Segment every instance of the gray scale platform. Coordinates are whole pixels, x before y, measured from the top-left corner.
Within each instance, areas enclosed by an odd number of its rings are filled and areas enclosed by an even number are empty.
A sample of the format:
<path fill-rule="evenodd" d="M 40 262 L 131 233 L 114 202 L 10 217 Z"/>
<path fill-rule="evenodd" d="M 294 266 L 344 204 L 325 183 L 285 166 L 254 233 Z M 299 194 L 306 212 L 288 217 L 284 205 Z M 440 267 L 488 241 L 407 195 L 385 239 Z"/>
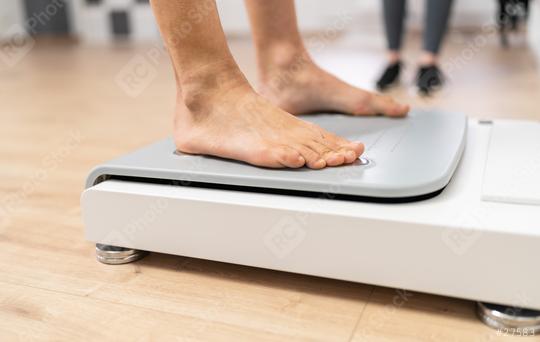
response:
<path fill-rule="evenodd" d="M 198 156 L 176 153 L 172 138 L 166 139 L 114 160 L 105 163 L 92 170 L 85 184 L 88 188 L 112 176 L 120 176 L 207 183 L 234 186 L 290 190 L 379 198 L 404 198 L 421 196 L 439 191 L 448 184 L 458 164 L 465 145 L 467 118 L 460 114 L 434 111 L 428 112 L 414 111 L 406 118 L 368 117 L 356 117 L 334 114 L 305 115 L 303 119 L 313 122 L 330 131 L 354 141 L 362 141 L 366 146 L 366 151 L 362 157 L 369 161 L 366 165 L 359 160 L 354 165 L 314 170 L 306 168 L 296 169 L 268 169 L 253 166 L 240 162 L 205 156 Z"/>

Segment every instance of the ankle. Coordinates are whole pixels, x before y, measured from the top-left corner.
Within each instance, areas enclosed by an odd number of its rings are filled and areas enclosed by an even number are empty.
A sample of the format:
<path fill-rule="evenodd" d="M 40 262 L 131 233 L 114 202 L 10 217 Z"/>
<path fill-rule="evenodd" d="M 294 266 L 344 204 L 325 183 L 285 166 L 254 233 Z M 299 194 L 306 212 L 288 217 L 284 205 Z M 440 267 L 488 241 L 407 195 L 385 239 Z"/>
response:
<path fill-rule="evenodd" d="M 426 51 L 422 53 L 422 54 L 419 61 L 420 66 L 433 66 L 437 64 L 438 62 L 438 60 L 437 55 L 434 54 L 430 52 L 426 52 Z"/>
<path fill-rule="evenodd" d="M 235 64 L 221 63 L 215 63 L 213 64 L 190 68 L 190 72 L 185 72 L 177 76 L 177 102 L 182 104 L 190 111 L 195 113 L 201 111 L 205 111 L 215 100 L 219 96 L 229 92 L 234 89 L 241 88 L 251 89 L 248 82 L 243 74 Z"/>
<path fill-rule="evenodd" d="M 276 79 L 287 78 L 305 68 L 313 63 L 306 49 L 301 43 L 297 44 L 293 44 L 289 42 L 278 42 L 259 49 L 258 56 L 258 65 L 260 80 L 263 84 L 269 84 L 275 82 Z"/>
<path fill-rule="evenodd" d="M 397 51 L 389 51 L 387 56 L 388 64 L 392 65 L 395 64 L 400 63 L 401 59 L 401 56 L 399 52 Z"/>

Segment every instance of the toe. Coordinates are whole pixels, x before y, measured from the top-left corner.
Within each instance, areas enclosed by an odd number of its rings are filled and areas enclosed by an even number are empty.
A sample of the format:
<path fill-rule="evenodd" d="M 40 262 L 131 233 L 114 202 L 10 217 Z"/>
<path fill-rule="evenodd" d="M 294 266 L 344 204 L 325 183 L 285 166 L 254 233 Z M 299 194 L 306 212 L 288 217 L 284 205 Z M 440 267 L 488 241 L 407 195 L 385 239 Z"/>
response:
<path fill-rule="evenodd" d="M 261 146 L 260 148 L 247 151 L 246 156 L 242 157 L 242 155 L 227 155 L 228 158 L 240 160 L 244 160 L 248 163 L 253 165 L 270 168 L 297 168 L 304 165 L 305 161 L 301 155 L 293 149 L 286 146 L 273 146 Z"/>
<path fill-rule="evenodd" d="M 349 164 L 353 163 L 358 157 L 356 152 L 354 150 L 347 148 L 342 148 L 339 150 L 343 153 L 344 157 L 344 163 Z"/>
<path fill-rule="evenodd" d="M 355 161 L 364 151 L 364 144 L 357 142 L 352 142 L 344 138 L 335 135 L 331 133 L 326 133 L 325 137 L 327 141 L 331 141 L 333 145 L 333 149 L 339 151 L 343 155 L 345 163 L 351 163 Z"/>
<path fill-rule="evenodd" d="M 306 145 L 312 150 L 316 152 L 321 158 L 325 160 L 327 166 L 335 166 L 342 165 L 345 161 L 345 154 L 339 150 L 340 146 L 337 142 L 337 137 L 331 133 L 323 129 L 318 126 L 311 124 L 311 133 L 309 136 L 309 140 L 301 142 Z"/>
<path fill-rule="evenodd" d="M 325 167 L 326 167 L 326 163 L 325 159 L 322 158 L 321 155 L 308 146 L 304 145 L 300 145 L 295 149 L 299 151 L 302 156 L 305 160 L 305 165 L 310 168 L 313 169 L 321 169 Z"/>
<path fill-rule="evenodd" d="M 317 152 L 321 157 L 321 158 L 325 160 L 327 166 L 335 166 L 342 165 L 345 161 L 345 157 L 343 153 L 336 148 L 339 147 L 324 140 L 319 141 L 313 141 L 309 143 L 310 148 Z"/>
<path fill-rule="evenodd" d="M 299 168 L 305 165 L 306 161 L 304 157 L 297 151 L 290 147 L 284 146 L 275 150 L 274 154 L 276 159 L 279 163 L 285 167 L 290 168 Z"/>
<path fill-rule="evenodd" d="M 326 162 L 327 166 L 337 166 L 341 165 L 345 163 L 345 155 L 340 151 L 334 151 L 328 150 L 327 152 L 322 155 L 323 158 Z"/>
<path fill-rule="evenodd" d="M 364 150 L 365 149 L 363 144 L 358 142 L 350 142 L 344 141 L 340 147 L 340 152 L 341 150 L 344 156 L 344 162 L 348 164 L 353 163 L 363 154 Z"/>
<path fill-rule="evenodd" d="M 345 146 L 349 148 L 355 152 L 355 159 L 356 159 L 361 156 L 364 152 L 365 151 L 365 147 L 363 143 L 359 142 L 349 142 L 349 143 L 345 145 Z"/>
<path fill-rule="evenodd" d="M 352 163 L 357 160 L 359 156 L 363 153 L 364 147 L 362 143 L 353 142 L 329 132 L 323 131 L 322 133 L 324 137 L 324 143 L 333 150 L 340 155 L 343 159 L 343 163 L 348 164 Z"/>

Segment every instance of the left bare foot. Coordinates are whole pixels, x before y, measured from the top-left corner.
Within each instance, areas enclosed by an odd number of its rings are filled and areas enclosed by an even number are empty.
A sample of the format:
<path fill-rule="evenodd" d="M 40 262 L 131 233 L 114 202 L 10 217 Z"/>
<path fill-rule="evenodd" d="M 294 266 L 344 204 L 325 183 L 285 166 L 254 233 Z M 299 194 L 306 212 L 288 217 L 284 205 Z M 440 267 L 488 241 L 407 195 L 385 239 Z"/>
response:
<path fill-rule="evenodd" d="M 309 113 L 330 111 L 354 115 L 385 115 L 395 117 L 401 117 L 407 115 L 410 106 L 397 103 L 391 97 L 370 92 L 352 86 L 323 70 L 314 63 L 306 52 L 295 52 L 286 47 L 277 47 L 270 56 L 265 56 L 260 66 L 261 83 L 259 89 L 260 94 L 264 96 L 276 105 L 288 112 L 296 115 Z"/>

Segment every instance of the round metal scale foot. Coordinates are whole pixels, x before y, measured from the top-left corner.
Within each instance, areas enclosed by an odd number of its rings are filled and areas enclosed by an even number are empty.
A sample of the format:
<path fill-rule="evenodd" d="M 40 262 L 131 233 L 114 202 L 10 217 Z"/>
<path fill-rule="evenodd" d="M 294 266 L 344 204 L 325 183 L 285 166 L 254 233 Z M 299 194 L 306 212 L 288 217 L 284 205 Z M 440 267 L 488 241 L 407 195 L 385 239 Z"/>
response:
<path fill-rule="evenodd" d="M 540 334 L 540 311 L 488 303 L 477 302 L 477 307 L 476 311 L 479 318 L 487 325 L 502 332 L 511 335 L 531 336 Z"/>
<path fill-rule="evenodd" d="M 108 245 L 100 244 L 96 244 L 96 257 L 98 261 L 105 264 L 114 265 L 125 264 L 136 261 L 142 258 L 148 254 L 148 252 L 140 250 L 126 248 Z"/>

